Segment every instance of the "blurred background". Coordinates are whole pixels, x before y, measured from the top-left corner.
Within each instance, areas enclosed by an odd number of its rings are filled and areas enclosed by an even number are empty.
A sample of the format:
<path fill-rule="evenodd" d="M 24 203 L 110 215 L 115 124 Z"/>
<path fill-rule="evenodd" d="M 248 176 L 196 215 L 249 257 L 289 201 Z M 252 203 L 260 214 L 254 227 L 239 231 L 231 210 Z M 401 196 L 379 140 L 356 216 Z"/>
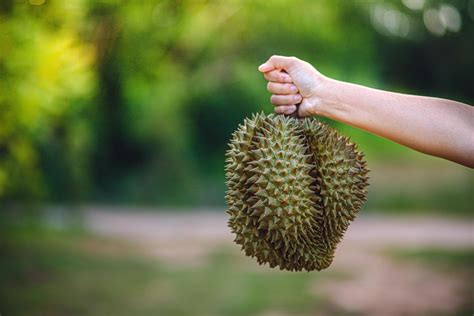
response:
<path fill-rule="evenodd" d="M 141 1 L 97 0 L 1 0 L 0 9 L 0 315 L 258 315 L 269 316 L 302 315 L 473 315 L 474 258 L 473 238 L 474 172 L 464 167 L 417 153 L 362 131 L 323 119 L 353 140 L 365 154 L 372 173 L 368 201 L 340 247 L 332 267 L 320 273 L 288 273 L 261 267 L 238 250 L 226 225 L 225 205 L 224 154 L 230 134 L 244 118 L 258 111 L 272 112 L 265 81 L 256 68 L 273 54 L 296 56 L 309 62 L 328 77 L 382 89 L 454 99 L 472 105 L 474 100 L 474 0 L 389 0 L 374 1 L 292 0 L 145 0 Z"/>

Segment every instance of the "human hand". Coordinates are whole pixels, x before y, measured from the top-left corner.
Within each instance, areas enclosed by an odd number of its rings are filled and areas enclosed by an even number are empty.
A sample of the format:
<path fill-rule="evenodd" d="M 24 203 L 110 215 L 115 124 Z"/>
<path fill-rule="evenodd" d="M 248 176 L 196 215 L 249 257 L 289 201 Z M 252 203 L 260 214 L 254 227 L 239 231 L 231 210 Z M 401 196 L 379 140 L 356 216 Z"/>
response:
<path fill-rule="evenodd" d="M 295 57 L 287 57 L 274 55 L 257 69 L 264 74 L 265 79 L 269 81 L 267 85 L 267 90 L 272 93 L 271 99 L 271 103 L 275 105 L 275 112 L 281 114 L 291 114 L 298 110 L 298 115 L 301 117 L 309 116 L 318 114 L 318 107 L 322 104 L 321 92 L 324 88 L 324 85 L 328 78 L 319 73 L 312 65 Z"/>
<path fill-rule="evenodd" d="M 293 113 L 298 109 L 298 116 L 303 117 L 313 115 L 323 116 L 361 129 L 424 153 L 453 161 L 474 169 L 473 125 L 474 117 L 474 107 L 463 103 L 444 99 L 410 95 L 389 92 L 331 79 L 321 74 L 310 64 L 295 57 L 273 56 L 258 68 L 268 81 L 267 89 L 272 93 L 271 101 L 275 106 L 275 112 L 288 115 Z"/>

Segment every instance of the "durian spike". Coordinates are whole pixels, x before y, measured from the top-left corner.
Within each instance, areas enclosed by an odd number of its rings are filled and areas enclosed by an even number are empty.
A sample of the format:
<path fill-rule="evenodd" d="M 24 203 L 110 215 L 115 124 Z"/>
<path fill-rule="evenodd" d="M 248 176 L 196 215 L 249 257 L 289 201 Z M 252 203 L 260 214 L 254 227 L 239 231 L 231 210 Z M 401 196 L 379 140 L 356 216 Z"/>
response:
<path fill-rule="evenodd" d="M 325 269 L 331 264 L 337 246 L 350 224 L 354 220 L 366 198 L 368 181 L 366 164 L 356 146 L 327 125 L 311 118 L 297 119 L 293 117 L 259 113 L 244 121 L 233 134 L 226 155 L 226 174 L 228 190 L 225 197 L 229 207 L 229 227 L 236 236 L 235 240 L 242 248 L 246 255 L 256 257 L 258 263 L 292 271 Z"/>

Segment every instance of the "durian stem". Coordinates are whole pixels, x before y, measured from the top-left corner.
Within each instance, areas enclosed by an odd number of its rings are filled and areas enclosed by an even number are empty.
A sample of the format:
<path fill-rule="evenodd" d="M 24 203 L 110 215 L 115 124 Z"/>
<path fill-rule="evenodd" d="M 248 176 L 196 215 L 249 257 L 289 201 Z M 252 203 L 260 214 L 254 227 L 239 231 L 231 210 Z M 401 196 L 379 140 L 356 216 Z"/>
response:
<path fill-rule="evenodd" d="M 300 117 L 298 111 L 299 113 L 299 107 L 301 103 L 301 102 L 297 104 L 294 105 L 296 105 L 296 109 L 293 113 L 289 114 L 283 114 L 286 116 L 298 119 L 302 119 L 302 117 Z M 285 70 L 281 70 L 281 72 L 288 74 Z"/>
<path fill-rule="evenodd" d="M 286 116 L 291 117 L 297 119 L 302 119 L 302 117 L 300 117 L 298 111 L 299 111 L 299 107 L 300 103 L 298 104 L 296 104 L 296 110 L 291 114 L 287 115 L 285 114 Z"/>

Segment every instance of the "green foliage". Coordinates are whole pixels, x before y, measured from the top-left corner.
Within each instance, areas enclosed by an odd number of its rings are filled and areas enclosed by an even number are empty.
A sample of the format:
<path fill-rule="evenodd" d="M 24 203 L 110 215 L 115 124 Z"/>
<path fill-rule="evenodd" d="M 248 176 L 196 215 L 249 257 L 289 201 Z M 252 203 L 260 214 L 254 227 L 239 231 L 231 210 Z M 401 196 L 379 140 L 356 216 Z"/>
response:
<path fill-rule="evenodd" d="M 63 177 L 71 181 L 80 181 L 82 175 L 79 169 L 86 153 L 84 146 L 88 130 L 85 120 L 77 114 L 83 109 L 81 99 L 92 97 L 94 86 L 94 74 L 92 67 L 94 57 L 93 46 L 80 38 L 76 31 L 82 22 L 81 11 L 81 2 L 76 2 L 74 11 L 59 3 L 38 8 L 25 4 L 13 3 L 11 8 L 0 14 L 0 27 L 2 31 L 0 43 L 0 123 L 0 198 L 7 198 L 17 200 L 49 193 L 43 184 Z M 47 162 L 55 166 L 46 174 L 42 172 L 39 154 L 41 146 L 48 146 L 48 150 L 51 154 Z M 67 165 L 71 176 L 55 175 L 55 170 L 63 165 Z M 63 185 L 70 186 L 74 183 L 62 181 L 54 189 Z"/>
<path fill-rule="evenodd" d="M 465 7 L 458 5 L 464 22 L 460 32 L 436 38 L 421 30 L 416 37 L 404 38 L 382 34 L 372 28 L 374 4 L 357 1 L 306 0 L 288 1 L 189 0 L 101 1 L 73 0 L 22 1 L 4 0 L 0 6 L 0 200 L 20 202 L 40 198 L 50 201 L 92 201 L 165 204 L 223 204 L 223 154 L 228 136 L 248 113 L 264 110 L 271 111 L 264 81 L 255 68 L 273 53 L 294 55 L 313 63 L 323 73 L 336 78 L 379 87 L 434 94 L 472 101 L 471 76 L 474 71 L 468 48 L 474 29 Z M 372 137 L 360 132 L 351 132 L 372 160 L 398 159 L 398 147 L 390 143 L 374 143 Z M 383 3 L 411 16 L 415 26 L 422 21 L 421 13 L 408 10 L 394 0 Z M 426 5 L 436 7 L 440 3 L 428 0 Z"/>

